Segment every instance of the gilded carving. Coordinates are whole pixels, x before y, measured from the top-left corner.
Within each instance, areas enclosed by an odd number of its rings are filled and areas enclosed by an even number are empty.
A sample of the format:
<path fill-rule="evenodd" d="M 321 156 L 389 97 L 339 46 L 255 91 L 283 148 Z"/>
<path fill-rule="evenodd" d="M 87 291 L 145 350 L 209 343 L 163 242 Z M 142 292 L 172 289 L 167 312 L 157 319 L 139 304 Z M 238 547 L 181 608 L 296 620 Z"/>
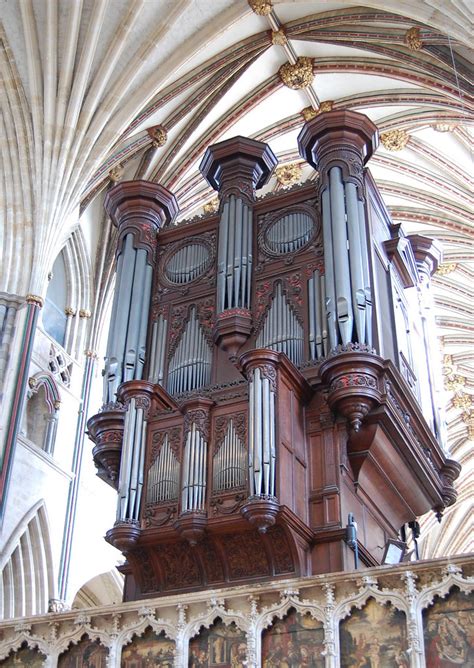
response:
<path fill-rule="evenodd" d="M 302 169 L 301 164 L 297 163 L 287 163 L 289 164 L 278 166 L 275 170 L 275 176 L 279 184 L 286 187 L 294 184 L 300 181 L 302 176 Z"/>
<path fill-rule="evenodd" d="M 167 132 L 165 128 L 161 125 L 156 126 L 148 129 L 147 131 L 152 140 L 152 144 L 153 148 L 157 148 L 161 147 L 165 145 L 167 140 Z"/>
<path fill-rule="evenodd" d="M 304 108 L 301 112 L 302 115 L 305 121 L 309 121 L 316 117 L 317 116 L 319 112 L 312 107 L 313 106 L 309 106 Z"/>
<path fill-rule="evenodd" d="M 458 126 L 454 123 L 444 123 L 440 122 L 442 123 L 437 123 L 431 126 L 435 131 L 442 133 L 451 132 L 455 130 Z"/>
<path fill-rule="evenodd" d="M 401 129 L 395 129 L 380 134 L 380 139 L 383 146 L 388 150 L 393 152 L 402 150 L 407 144 L 409 140 L 409 134 L 405 130 Z"/>
<path fill-rule="evenodd" d="M 454 271 L 455 271 L 457 267 L 457 263 L 444 263 L 439 265 L 437 271 L 436 269 L 435 275 L 444 276 L 448 275 Z"/>
<path fill-rule="evenodd" d="M 271 40 L 273 45 L 277 45 L 282 46 L 286 45 L 288 41 L 287 38 L 286 34 L 283 28 L 282 27 L 277 30 L 273 30 L 271 34 Z"/>
<path fill-rule="evenodd" d="M 271 13 L 273 8 L 270 0 L 248 0 L 248 4 L 254 13 L 261 16 L 267 16 Z"/>
<path fill-rule="evenodd" d="M 40 308 L 42 308 L 44 304 L 44 299 L 40 296 L 31 294 L 27 294 L 25 298 L 25 300 L 28 304 L 37 306 Z"/>
<path fill-rule="evenodd" d="M 70 307 L 65 307 L 64 312 L 67 317 L 74 316 L 76 315 L 76 311 L 74 308 Z"/>
<path fill-rule="evenodd" d="M 306 88 L 312 84 L 314 78 L 313 69 L 313 60 L 308 57 L 298 57 L 295 64 L 287 63 L 281 66 L 279 70 L 280 79 L 287 87 L 294 90 L 298 90 Z"/>
<path fill-rule="evenodd" d="M 218 197 L 215 197 L 212 199 L 203 206 L 203 210 L 205 214 L 212 214 L 217 212 L 219 207 L 219 201 Z"/>
<path fill-rule="evenodd" d="M 404 42 L 408 47 L 411 51 L 418 51 L 422 49 L 423 43 L 421 37 L 421 31 L 419 27 L 415 26 L 408 30 L 405 34 L 404 38 Z"/>
<path fill-rule="evenodd" d="M 79 317 L 83 319 L 90 319 L 92 316 L 92 314 L 90 310 L 84 309 L 80 309 L 79 312 Z"/>

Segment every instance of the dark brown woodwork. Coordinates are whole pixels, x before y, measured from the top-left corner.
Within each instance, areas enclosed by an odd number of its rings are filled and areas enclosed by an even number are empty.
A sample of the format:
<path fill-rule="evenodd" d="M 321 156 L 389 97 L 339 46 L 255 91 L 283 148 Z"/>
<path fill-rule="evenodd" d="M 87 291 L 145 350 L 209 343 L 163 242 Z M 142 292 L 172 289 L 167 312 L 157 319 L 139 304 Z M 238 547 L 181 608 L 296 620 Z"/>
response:
<path fill-rule="evenodd" d="M 417 285 L 435 270 L 440 259 L 436 244 L 418 234 L 407 237 L 393 223 L 369 172 L 362 168 L 378 145 L 377 129 L 369 119 L 353 112 L 326 112 L 305 125 L 299 137 L 300 153 L 321 172 L 317 181 L 255 199 L 255 191 L 268 179 L 276 161 L 264 144 L 239 137 L 215 145 L 207 151 L 200 169 L 222 200 L 234 192 L 253 209 L 253 272 L 251 309 L 232 309 L 216 315 L 216 263 L 220 215 L 212 214 L 163 228 L 177 209 L 171 194 L 155 184 L 123 183 L 111 190 L 106 204 L 118 225 L 133 230 L 136 211 L 158 241 L 148 332 L 161 315 L 167 322 L 162 385 L 145 380 L 124 382 L 118 392 L 118 403 L 90 418 L 88 426 L 99 476 L 116 487 L 120 465 L 124 413 L 131 396 L 144 408 L 147 419 L 143 491 L 139 522 L 118 522 L 107 534 L 107 540 L 124 552 L 125 600 L 252 582 L 354 568 L 354 554 L 344 541 L 348 512 L 353 514 L 358 524 L 358 546 L 362 567 L 380 564 L 387 539 L 396 539 L 402 525 L 433 509 L 440 518 L 444 508 L 455 502 L 459 463 L 446 458 L 400 362 L 393 315 L 393 284 L 400 288 Z M 369 270 L 379 293 L 374 294 L 373 346 L 350 344 L 336 348 L 318 360 L 309 358 L 308 281 L 316 270 L 324 277 L 324 259 L 318 191 L 326 182 L 328 168 L 340 165 L 345 175 L 361 189 L 367 219 Z M 270 379 L 275 395 L 275 497 L 251 496 L 248 477 L 249 421 L 248 377 L 256 366 Z M 212 356 L 210 381 L 206 386 L 171 396 L 166 389 L 168 368 L 193 307 Z M 282 351 L 257 348 L 257 341 L 277 287 L 303 330 L 303 363 L 297 368 Z M 198 511 L 183 512 L 181 493 L 184 449 L 190 422 L 198 423 L 207 443 L 205 506 Z M 312 219 L 313 227 L 301 249 L 279 255 L 266 244 L 267 229 L 282 217 L 295 211 Z M 175 285 L 165 275 L 166 262 L 191 239 L 209 249 L 208 261 L 200 275 L 183 285 Z M 176 495 L 147 498 L 148 481 L 165 440 L 181 475 Z M 215 483 L 219 455 L 232 421 L 235 439 L 246 460 L 240 478 L 226 486 Z M 143 378 L 148 378 L 149 358 Z"/>

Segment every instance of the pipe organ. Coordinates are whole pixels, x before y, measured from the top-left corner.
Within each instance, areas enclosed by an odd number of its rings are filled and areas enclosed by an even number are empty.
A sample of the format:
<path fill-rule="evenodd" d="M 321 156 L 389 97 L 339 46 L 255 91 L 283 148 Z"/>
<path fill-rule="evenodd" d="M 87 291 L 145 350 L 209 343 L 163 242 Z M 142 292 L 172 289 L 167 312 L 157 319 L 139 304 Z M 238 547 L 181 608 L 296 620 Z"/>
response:
<path fill-rule="evenodd" d="M 353 112 L 325 111 L 304 126 L 297 140 L 301 157 L 318 171 L 318 180 L 258 197 L 255 193 L 269 181 L 277 160 L 267 144 L 239 136 L 208 147 L 199 169 L 219 197 L 219 211 L 171 226 L 178 207 L 174 196 L 162 186 L 141 181 L 120 183 L 109 191 L 105 205 L 119 232 L 116 271 L 116 290 L 105 362 L 103 409 L 88 422 L 98 474 L 118 491 L 117 519 L 105 538 L 125 554 L 126 600 L 234 583 L 341 570 L 352 567 L 351 548 L 345 543 L 345 524 L 350 511 L 359 523 L 358 548 L 363 567 L 380 563 L 385 542 L 397 538 L 402 526 L 432 509 L 439 516 L 457 497 L 453 486 L 460 465 L 444 456 L 441 421 L 437 408 L 435 377 L 429 365 L 431 345 L 426 317 L 430 278 L 441 256 L 435 242 L 420 236 L 406 237 L 399 225 L 394 225 L 366 166 L 378 143 L 377 129 L 368 118 Z"/>

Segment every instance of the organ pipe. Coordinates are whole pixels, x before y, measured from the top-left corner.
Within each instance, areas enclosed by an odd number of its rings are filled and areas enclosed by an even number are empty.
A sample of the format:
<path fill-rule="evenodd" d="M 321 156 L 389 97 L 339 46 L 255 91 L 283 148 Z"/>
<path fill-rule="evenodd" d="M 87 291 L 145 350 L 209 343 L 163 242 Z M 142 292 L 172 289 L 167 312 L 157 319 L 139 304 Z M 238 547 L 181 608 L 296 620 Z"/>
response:
<path fill-rule="evenodd" d="M 104 403 L 114 401 L 116 392 L 120 384 L 125 381 L 141 379 L 145 360 L 146 338 L 153 270 L 147 259 L 146 250 L 134 248 L 134 238 L 132 234 L 127 234 L 117 264 L 116 286 L 111 318 L 111 324 L 105 360 L 104 385 Z"/>
<path fill-rule="evenodd" d="M 275 435 L 275 393 L 271 387 L 270 380 L 263 375 L 259 367 L 252 371 L 249 384 L 249 460 L 248 458 L 250 496 L 275 496 L 275 472 L 276 458 Z"/>
<path fill-rule="evenodd" d="M 229 198 L 223 205 L 219 228 L 218 260 L 217 299 L 218 312 L 222 312 L 231 308 L 250 308 L 252 253 L 252 213 L 245 201 L 231 194 Z"/>
<path fill-rule="evenodd" d="M 243 486 L 245 482 L 246 458 L 246 451 L 238 435 L 231 418 L 228 424 L 224 439 L 213 459 L 213 491 L 223 491 L 234 488 Z"/>
<path fill-rule="evenodd" d="M 148 471 L 147 490 L 147 503 L 159 503 L 165 501 L 173 501 L 178 499 L 179 477 L 179 473 L 180 465 L 169 443 L 168 433 L 166 434 L 163 443 L 157 456 L 151 465 Z"/>
<path fill-rule="evenodd" d="M 204 334 L 197 315 L 196 306 L 191 306 L 190 315 L 179 342 L 169 363 L 168 380 L 168 391 L 172 394 L 180 394 L 209 384 L 210 380 L 212 353 Z"/>
<path fill-rule="evenodd" d="M 351 294 L 351 279 L 347 249 L 348 245 L 345 214 L 344 191 L 341 168 L 335 166 L 329 170 L 331 212 L 333 251 L 335 287 L 336 297 L 336 315 L 339 334 L 343 344 L 349 343 L 352 339 L 353 318 Z"/>
<path fill-rule="evenodd" d="M 119 477 L 117 519 L 121 521 L 138 521 L 143 484 L 143 477 L 145 442 L 147 424 L 144 415 L 143 409 L 136 406 L 136 400 L 132 398 L 127 409 L 124 422 L 123 442 Z"/>
<path fill-rule="evenodd" d="M 267 313 L 256 342 L 257 348 L 269 348 L 280 352 L 284 352 L 295 365 L 300 365 L 303 361 L 303 328 L 298 319 L 294 310 L 287 300 L 282 291 L 282 287 L 279 281 L 276 286 L 275 294 L 272 299 L 271 305 Z"/>
<path fill-rule="evenodd" d="M 207 479 L 207 442 L 193 421 L 187 434 L 184 452 L 184 462 L 183 479 L 181 501 L 181 508 L 182 512 L 198 511 L 204 509 Z"/>

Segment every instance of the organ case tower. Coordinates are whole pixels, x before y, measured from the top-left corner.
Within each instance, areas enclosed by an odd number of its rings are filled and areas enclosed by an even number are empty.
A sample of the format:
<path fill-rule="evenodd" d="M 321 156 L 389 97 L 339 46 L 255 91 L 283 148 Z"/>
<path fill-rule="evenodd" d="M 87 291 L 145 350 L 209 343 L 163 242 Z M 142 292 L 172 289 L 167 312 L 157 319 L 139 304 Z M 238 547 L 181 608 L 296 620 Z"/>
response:
<path fill-rule="evenodd" d="M 106 207 L 119 232 L 116 290 L 104 375 L 104 407 L 88 423 L 98 475 L 118 490 L 117 517 L 106 538 L 124 553 L 125 600 L 270 579 L 353 569 L 353 554 L 345 539 L 348 513 L 357 519 L 360 567 L 379 564 L 388 539 L 397 539 L 402 526 L 431 510 L 439 514 L 457 498 L 453 485 L 461 467 L 446 457 L 441 443 L 442 421 L 438 415 L 435 383 L 426 352 L 434 346 L 418 306 L 440 258 L 436 242 L 418 235 L 409 238 L 393 223 L 366 165 L 378 144 L 377 130 L 368 118 L 358 113 L 333 111 L 321 114 L 305 125 L 297 139 L 301 156 L 318 171 L 318 180 L 256 199 L 256 191 L 268 182 L 277 161 L 267 144 L 239 136 L 208 147 L 200 171 L 220 197 L 217 213 L 171 225 L 178 208 L 174 195 L 159 185 L 142 181 L 121 183 L 108 192 Z"/>

